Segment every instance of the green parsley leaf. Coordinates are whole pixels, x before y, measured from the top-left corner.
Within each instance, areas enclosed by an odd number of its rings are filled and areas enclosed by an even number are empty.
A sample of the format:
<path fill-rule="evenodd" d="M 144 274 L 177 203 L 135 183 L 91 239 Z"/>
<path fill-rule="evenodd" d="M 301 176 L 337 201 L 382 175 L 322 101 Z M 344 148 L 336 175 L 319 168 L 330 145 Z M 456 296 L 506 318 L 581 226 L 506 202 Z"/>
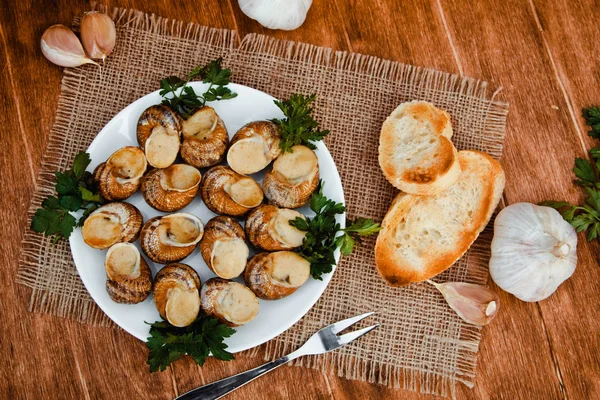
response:
<path fill-rule="evenodd" d="M 589 160 L 580 158 L 575 158 L 575 166 L 573 171 L 578 179 L 574 182 L 581 186 L 595 186 L 597 181 L 596 176 L 593 165 Z"/>
<path fill-rule="evenodd" d="M 582 113 L 585 120 L 587 124 L 591 128 L 588 132 L 588 135 L 596 139 L 600 139 L 600 107 L 595 107 L 584 108 Z"/>
<path fill-rule="evenodd" d="M 312 194 L 310 201 L 310 208 L 316 215 L 312 217 L 299 218 L 289 221 L 289 224 L 306 233 L 302 246 L 297 250 L 301 256 L 311 263 L 311 274 L 314 279 L 322 280 L 322 275 L 331 272 L 335 263 L 335 250 L 339 247 L 342 254 L 346 256 L 352 252 L 359 237 L 372 235 L 381 229 L 378 224 L 369 219 L 359 218 L 355 222 L 349 221 L 347 229 L 342 229 L 336 219 L 336 215 L 345 213 L 345 206 L 341 203 L 337 203 L 323 195 L 323 182 L 319 182 L 319 188 Z M 341 236 L 336 235 L 341 232 Z"/>
<path fill-rule="evenodd" d="M 76 211 L 80 209 L 83 203 L 83 201 L 81 197 L 76 195 L 64 195 L 66 196 L 61 196 L 60 201 L 61 208 L 62 207 L 70 211 Z"/>
<path fill-rule="evenodd" d="M 55 173 L 56 181 L 55 187 L 58 197 L 50 196 L 44 200 L 32 219 L 31 228 L 34 232 L 42 233 L 47 236 L 54 236 L 54 241 L 69 238 L 75 226 L 80 226 L 88 215 L 104 201 L 98 193 L 90 190 L 92 186 L 92 178 L 91 173 L 85 170 L 91 161 L 89 154 L 81 151 L 75 156 L 72 169 L 62 172 L 58 171 Z M 83 215 L 78 221 L 69 213 L 84 209 Z"/>
<path fill-rule="evenodd" d="M 207 316 L 201 313 L 191 325 L 182 328 L 173 326 L 165 321 L 158 321 L 150 325 L 150 336 L 146 342 L 149 352 L 147 363 L 151 372 L 164 371 L 166 367 L 184 355 L 189 355 L 201 367 L 210 354 L 220 360 L 228 361 L 234 359 L 234 355 L 225 350 L 228 346 L 224 343 L 224 339 L 234 334 L 235 330 L 221 323 L 215 318 Z"/>
<path fill-rule="evenodd" d="M 281 133 L 280 148 L 285 152 L 292 152 L 291 148 L 296 145 L 304 145 L 312 149 L 317 148 L 313 142 L 322 141 L 325 136 L 329 134 L 329 130 L 322 130 L 318 129 L 319 124 L 312 116 L 313 109 L 310 105 L 316 98 L 316 93 L 306 97 L 302 94 L 292 94 L 288 100 L 274 102 L 283 113 L 286 118 L 280 119 L 272 119 L 271 121 L 278 125 Z"/>
<path fill-rule="evenodd" d="M 187 80 L 183 80 L 176 76 L 172 76 L 162 79 L 160 83 L 161 89 L 159 93 L 163 98 L 161 104 L 165 105 L 169 107 L 180 115 L 185 119 L 189 118 L 195 111 L 204 106 L 206 102 L 231 99 L 238 95 L 225 86 L 230 84 L 231 70 L 222 68 L 222 58 L 218 58 L 203 66 L 199 65 L 195 67 L 187 76 Z M 205 83 L 211 83 L 205 94 L 198 95 L 188 83 L 196 78 L 200 78 Z"/>
<path fill-rule="evenodd" d="M 73 163 L 73 172 L 76 179 L 80 179 L 84 177 L 87 168 L 91 161 L 90 155 L 86 152 L 79 152 L 75 157 Z"/>

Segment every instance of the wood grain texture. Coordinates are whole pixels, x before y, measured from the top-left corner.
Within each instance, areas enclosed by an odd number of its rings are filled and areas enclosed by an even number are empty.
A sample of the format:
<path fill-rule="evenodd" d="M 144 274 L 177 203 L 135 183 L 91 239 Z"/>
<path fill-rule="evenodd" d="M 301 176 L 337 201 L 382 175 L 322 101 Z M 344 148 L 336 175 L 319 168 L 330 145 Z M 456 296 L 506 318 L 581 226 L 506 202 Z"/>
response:
<path fill-rule="evenodd" d="M 241 34 L 253 32 L 367 54 L 480 78 L 503 87 L 502 98 L 511 103 L 503 161 L 507 174 L 506 200 L 535 202 L 551 198 L 579 201 L 582 193 L 571 184 L 573 159 L 595 143 L 585 135 L 586 128 L 579 114 L 581 107 L 599 103 L 598 24 L 599 8 L 593 1 L 573 2 L 566 0 L 522 0 L 471 2 L 464 0 L 396 1 L 392 0 L 314 1 L 305 24 L 294 32 L 269 31 L 242 14 L 235 0 L 213 0 L 189 2 L 120 0 L 105 2 L 108 7 L 134 8 L 166 17 L 218 27 L 239 30 Z M 145 345 L 122 331 L 91 327 L 62 319 L 27 312 L 28 290 L 13 283 L 22 227 L 56 108 L 62 70 L 44 60 L 37 45 L 44 29 L 55 23 L 69 24 L 72 18 L 90 7 L 87 2 L 59 0 L 46 5 L 42 0 L 12 1 L 0 8 L 0 104 L 0 147 L 3 151 L 0 160 L 0 219 L 6 236 L 0 243 L 5 269 L 0 279 L 4 291 L 0 299 L 0 314 L 5 317 L 1 329 L 0 398 L 171 398 L 192 388 L 259 365 L 263 360 L 247 351 L 228 364 L 209 359 L 203 368 L 184 358 L 163 373 L 147 374 Z M 525 304 L 501 291 L 502 310 L 495 322 L 483 331 L 476 384 L 473 390 L 459 385 L 457 396 L 462 399 L 478 398 L 593 398 L 600 393 L 599 287 L 598 244 L 590 245 L 581 240 L 578 270 L 552 297 L 539 304 Z M 272 398 L 323 399 L 390 398 L 421 399 L 427 396 L 351 381 L 304 368 L 283 367 L 232 394 L 231 399 Z"/>

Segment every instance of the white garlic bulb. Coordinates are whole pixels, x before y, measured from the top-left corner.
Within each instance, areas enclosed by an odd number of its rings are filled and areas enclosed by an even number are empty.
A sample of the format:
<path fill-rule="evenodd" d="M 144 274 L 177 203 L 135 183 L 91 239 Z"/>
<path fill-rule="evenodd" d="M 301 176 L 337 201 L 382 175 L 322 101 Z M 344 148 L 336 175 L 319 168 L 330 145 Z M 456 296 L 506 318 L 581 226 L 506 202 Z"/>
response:
<path fill-rule="evenodd" d="M 292 30 L 297 28 L 302 25 L 305 20 L 308 11 L 312 3 L 312 0 L 238 0 L 239 5 L 244 14 L 251 18 L 256 20 L 262 25 L 270 29 Z"/>
<path fill-rule="evenodd" d="M 533 302 L 542 300 L 554 293 L 558 286 L 572 275 L 576 267 L 577 259 L 577 235 L 573 227 L 563 219 L 559 212 L 552 208 L 526 203 L 517 203 L 504 208 L 497 216 L 494 225 L 494 236 L 491 247 L 492 254 L 489 265 L 491 277 L 499 287 L 524 301 Z"/>

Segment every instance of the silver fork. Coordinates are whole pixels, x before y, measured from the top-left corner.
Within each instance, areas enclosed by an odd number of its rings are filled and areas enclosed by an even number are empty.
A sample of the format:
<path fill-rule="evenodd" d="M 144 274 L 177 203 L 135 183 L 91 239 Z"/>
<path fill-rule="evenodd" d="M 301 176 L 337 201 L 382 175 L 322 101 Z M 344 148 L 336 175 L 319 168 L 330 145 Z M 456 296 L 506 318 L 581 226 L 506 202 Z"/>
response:
<path fill-rule="evenodd" d="M 220 398 L 253 380 L 282 365 L 301 356 L 321 354 L 337 349 L 351 342 L 368 333 L 379 326 L 379 323 L 359 330 L 341 335 L 339 333 L 354 324 L 373 314 L 373 312 L 363 314 L 337 322 L 321 329 L 312 336 L 297 350 L 283 357 L 250 370 L 209 384 L 192 390 L 176 398 L 175 400 L 211 400 Z"/>

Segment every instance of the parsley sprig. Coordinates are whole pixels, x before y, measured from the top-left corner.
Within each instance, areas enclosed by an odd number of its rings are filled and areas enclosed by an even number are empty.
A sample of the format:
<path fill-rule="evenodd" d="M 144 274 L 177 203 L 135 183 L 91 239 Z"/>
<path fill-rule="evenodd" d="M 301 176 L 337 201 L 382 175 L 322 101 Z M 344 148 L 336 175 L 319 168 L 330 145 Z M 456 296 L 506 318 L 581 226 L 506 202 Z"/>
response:
<path fill-rule="evenodd" d="M 356 241 L 363 237 L 377 233 L 382 227 L 370 219 L 360 218 L 350 222 L 345 229 L 341 229 L 336 220 L 336 215 L 344 213 L 346 207 L 341 203 L 337 203 L 323 195 L 323 182 L 321 181 L 318 188 L 311 197 L 310 208 L 317 215 L 303 219 L 299 217 L 291 221 L 290 224 L 300 230 L 307 232 L 298 253 L 311 263 L 311 274 L 314 279 L 322 280 L 322 275 L 331 272 L 335 263 L 334 252 L 339 247 L 342 254 L 347 256 L 353 251 Z M 342 235 L 337 236 L 340 231 Z"/>
<path fill-rule="evenodd" d="M 302 94 L 292 94 L 288 100 L 274 102 L 282 111 L 286 117 L 282 119 L 272 119 L 271 121 L 279 126 L 281 133 L 280 148 L 285 152 L 292 152 L 291 148 L 295 145 L 304 145 L 312 149 L 316 148 L 313 142 L 321 141 L 330 132 L 327 130 L 322 130 L 318 129 L 319 124 L 312 116 L 313 109 L 310 105 L 316 98 L 316 93 L 306 97 Z"/>
<path fill-rule="evenodd" d="M 539 204 L 557 209 L 566 221 L 570 223 L 578 232 L 587 232 L 587 240 L 590 241 L 600 237 L 600 148 L 591 148 L 590 153 L 593 163 L 586 159 L 576 158 L 573 171 L 577 178 L 574 183 L 585 188 L 586 194 L 584 204 L 580 206 L 573 205 L 565 201 L 546 201 Z"/>
<path fill-rule="evenodd" d="M 584 111 L 582 113 L 584 118 L 591 129 L 588 131 L 588 135 L 596 139 L 600 139 L 600 107 L 590 107 L 582 110 Z"/>
<path fill-rule="evenodd" d="M 539 204 L 557 209 L 560 212 L 564 219 L 572 225 L 577 232 L 586 232 L 586 237 L 589 242 L 600 237 L 600 148 L 595 147 L 590 150 L 591 161 L 583 158 L 576 158 L 573 171 L 577 179 L 573 182 L 584 188 L 586 193 L 583 205 L 573 205 L 565 201 L 546 201 Z M 583 110 L 583 115 L 591 130 L 587 133 L 592 137 L 600 139 L 600 107 L 591 107 Z"/>
<path fill-rule="evenodd" d="M 186 119 L 190 117 L 195 111 L 204 106 L 206 102 L 232 99 L 238 95 L 225 86 L 230 84 L 231 70 L 222 68 L 222 58 L 218 58 L 203 66 L 197 66 L 190 72 L 185 81 L 176 76 L 170 76 L 160 81 L 161 88 L 160 93 L 163 98 L 161 104 L 168 106 Z M 187 84 L 197 78 L 201 78 L 203 83 L 210 83 L 209 87 L 206 92 L 200 95 L 196 94 L 193 88 Z"/>
<path fill-rule="evenodd" d="M 226 351 L 227 345 L 222 341 L 235 333 L 235 330 L 221 323 L 215 318 L 200 314 L 192 324 L 186 327 L 175 327 L 165 321 L 158 321 L 151 324 L 150 336 L 147 340 L 146 345 L 150 351 L 147 362 L 151 372 L 164 371 L 169 364 L 177 360 L 183 355 L 189 355 L 198 365 L 202 366 L 210 354 L 220 360 L 228 361 L 234 359 L 234 355 Z"/>
<path fill-rule="evenodd" d="M 72 168 L 64 172 L 57 171 L 55 174 L 56 180 L 55 188 L 58 196 L 50 196 L 42 202 L 42 208 L 38 208 L 31 222 L 31 229 L 47 236 L 54 236 L 54 242 L 69 238 L 75 226 L 81 226 L 89 214 L 105 202 L 95 190 L 92 180 L 92 174 L 85 170 L 91 161 L 89 153 L 81 152 L 75 156 Z M 83 214 L 78 221 L 71 213 L 79 210 L 84 210 Z"/>

